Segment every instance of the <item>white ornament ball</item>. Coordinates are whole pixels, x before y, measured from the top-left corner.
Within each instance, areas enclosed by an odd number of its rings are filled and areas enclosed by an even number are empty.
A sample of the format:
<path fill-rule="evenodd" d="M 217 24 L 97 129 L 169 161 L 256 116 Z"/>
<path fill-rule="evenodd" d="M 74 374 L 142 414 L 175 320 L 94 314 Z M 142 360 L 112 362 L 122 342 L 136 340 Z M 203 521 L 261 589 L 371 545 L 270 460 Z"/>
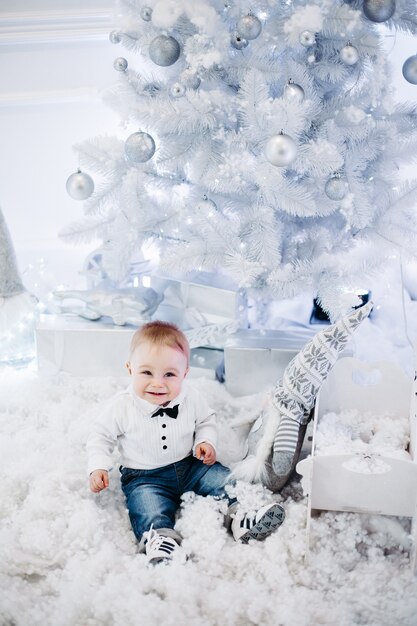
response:
<path fill-rule="evenodd" d="M 93 180 L 89 175 L 85 173 L 78 169 L 77 172 L 70 175 L 66 182 L 66 188 L 67 192 L 73 199 L 78 200 L 85 200 L 91 196 L 94 190 L 94 184 Z"/>
<path fill-rule="evenodd" d="M 119 57 L 117 58 L 116 58 L 113 64 L 114 68 L 118 71 L 123 72 L 127 69 L 128 65 L 128 61 L 124 58 L 123 57 Z"/>
<path fill-rule="evenodd" d="M 336 201 L 341 200 L 346 196 L 348 189 L 348 185 L 346 181 L 339 176 L 332 176 L 326 183 L 325 188 L 325 192 L 328 197 L 332 200 Z"/>
<path fill-rule="evenodd" d="M 159 35 L 153 39 L 149 47 L 149 55 L 152 61 L 157 65 L 165 67 L 172 65 L 177 61 L 180 55 L 180 46 L 177 40 L 171 36 Z"/>
<path fill-rule="evenodd" d="M 359 54 L 357 48 L 350 43 L 347 43 L 340 51 L 340 59 L 347 65 L 351 66 L 357 63 L 359 59 Z"/>
<path fill-rule="evenodd" d="M 303 88 L 299 85 L 290 80 L 284 87 L 284 95 L 285 99 L 291 102 L 301 103 L 304 99 L 305 95 Z"/>
<path fill-rule="evenodd" d="M 305 47 L 310 47 L 314 45 L 316 40 L 315 35 L 316 34 L 310 31 L 306 30 L 302 32 L 301 32 L 299 36 L 299 42 Z"/>
<path fill-rule="evenodd" d="M 231 44 L 235 49 L 240 50 L 246 48 L 248 45 L 248 40 L 244 38 L 236 31 L 237 32 L 232 33 L 231 38 Z"/>
<path fill-rule="evenodd" d="M 109 39 L 111 43 L 116 44 L 120 43 L 122 38 L 122 34 L 118 31 L 115 30 L 111 31 L 109 35 Z"/>
<path fill-rule="evenodd" d="M 152 137 L 147 133 L 139 131 L 132 134 L 128 137 L 125 143 L 125 154 L 130 161 L 134 163 L 142 163 L 151 159 L 155 152 L 155 143 Z"/>
<path fill-rule="evenodd" d="M 379 23 L 386 21 L 391 18 L 394 13 L 396 8 L 396 4 L 395 0 L 364 0 L 363 7 L 363 11 L 366 17 L 370 20 L 374 22 Z"/>
<path fill-rule="evenodd" d="M 140 11 L 140 15 L 143 20 L 148 22 L 151 21 L 152 17 L 152 8 L 151 8 L 147 6 L 143 6 Z"/>
<path fill-rule="evenodd" d="M 172 97 L 176 98 L 180 98 L 184 96 L 186 91 L 186 89 L 184 85 L 180 83 L 177 82 L 172 85 L 170 89 L 170 93 Z"/>
<path fill-rule="evenodd" d="M 251 40 L 255 39 L 260 35 L 262 28 L 261 22 L 255 15 L 249 14 L 239 19 L 237 23 L 236 29 L 238 34 L 243 38 L 247 40 Z"/>
<path fill-rule="evenodd" d="M 404 63 L 402 68 L 402 72 L 405 79 L 410 83 L 416 85 L 417 83 L 417 54 L 408 58 Z"/>
<path fill-rule="evenodd" d="M 270 163 L 275 166 L 281 167 L 289 165 L 297 156 L 297 146 L 294 140 L 286 134 L 280 133 L 280 134 L 272 136 L 267 142 L 265 146 L 265 156 Z"/>

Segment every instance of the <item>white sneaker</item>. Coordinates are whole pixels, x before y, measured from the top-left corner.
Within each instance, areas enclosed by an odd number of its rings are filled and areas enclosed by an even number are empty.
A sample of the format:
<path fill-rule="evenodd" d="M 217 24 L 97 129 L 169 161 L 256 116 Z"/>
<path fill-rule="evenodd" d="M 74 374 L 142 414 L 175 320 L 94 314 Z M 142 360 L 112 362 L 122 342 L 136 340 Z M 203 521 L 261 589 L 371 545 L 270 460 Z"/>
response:
<path fill-rule="evenodd" d="M 247 513 L 242 516 L 237 516 L 232 520 L 231 529 L 235 541 L 240 541 L 245 544 L 251 539 L 262 540 L 272 533 L 273 531 L 281 525 L 285 518 L 285 512 L 282 506 L 277 503 L 273 503 L 264 506 L 254 513 Z"/>
<path fill-rule="evenodd" d="M 148 558 L 149 562 L 156 563 L 162 561 L 171 559 L 174 551 L 179 545 L 173 538 L 159 534 L 157 531 L 152 528 L 147 532 L 147 538 L 145 546 L 145 551 Z"/>

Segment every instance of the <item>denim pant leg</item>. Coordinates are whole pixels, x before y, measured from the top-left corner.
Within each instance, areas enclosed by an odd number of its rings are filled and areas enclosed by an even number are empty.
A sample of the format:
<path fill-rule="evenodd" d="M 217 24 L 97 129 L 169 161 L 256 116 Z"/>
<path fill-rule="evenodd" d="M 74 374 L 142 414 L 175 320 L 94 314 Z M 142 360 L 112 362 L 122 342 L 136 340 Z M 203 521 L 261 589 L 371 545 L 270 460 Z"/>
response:
<path fill-rule="evenodd" d="M 206 496 L 209 495 L 227 500 L 230 506 L 236 502 L 236 498 L 230 498 L 225 489 L 225 486 L 233 483 L 230 479 L 231 472 L 229 469 L 218 462 L 212 465 L 206 465 L 201 461 L 194 457 L 190 457 L 191 461 L 186 474 L 183 480 L 184 491 L 193 491 L 198 495 Z"/>
<path fill-rule="evenodd" d="M 133 531 L 139 541 L 145 531 L 149 530 L 152 524 L 155 529 L 173 529 L 175 522 L 175 515 L 180 503 L 181 492 L 178 488 L 174 465 L 152 470 L 137 470 L 126 468 L 121 469 L 121 485 L 125 496 L 130 519 Z"/>

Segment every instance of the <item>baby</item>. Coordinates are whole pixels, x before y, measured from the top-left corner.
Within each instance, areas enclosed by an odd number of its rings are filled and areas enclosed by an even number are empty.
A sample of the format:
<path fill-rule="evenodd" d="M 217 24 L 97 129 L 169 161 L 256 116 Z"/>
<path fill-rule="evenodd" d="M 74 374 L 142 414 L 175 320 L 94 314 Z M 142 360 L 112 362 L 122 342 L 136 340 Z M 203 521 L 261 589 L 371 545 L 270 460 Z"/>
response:
<path fill-rule="evenodd" d="M 252 538 L 262 540 L 283 522 L 285 515 L 283 508 L 277 503 L 266 505 L 253 514 L 236 515 L 237 500 L 229 497 L 225 488 L 230 482 L 230 470 L 216 461 L 216 417 L 202 396 L 184 382 L 189 369 L 189 345 L 185 336 L 174 324 L 158 321 L 145 324 L 132 337 L 129 360 L 126 365 L 131 378 L 131 385 L 110 400 L 93 426 L 87 444 L 90 490 L 96 493 L 109 486 L 108 470 L 112 467 L 112 454 L 116 441 L 121 455 L 121 486 L 125 496 L 132 528 L 139 542 L 139 550 L 146 553 L 151 562 L 169 559 L 183 539 L 175 529 L 175 516 L 184 493 L 190 491 L 203 496 L 209 495 L 228 500 L 228 515 L 234 540 L 245 542 Z"/>

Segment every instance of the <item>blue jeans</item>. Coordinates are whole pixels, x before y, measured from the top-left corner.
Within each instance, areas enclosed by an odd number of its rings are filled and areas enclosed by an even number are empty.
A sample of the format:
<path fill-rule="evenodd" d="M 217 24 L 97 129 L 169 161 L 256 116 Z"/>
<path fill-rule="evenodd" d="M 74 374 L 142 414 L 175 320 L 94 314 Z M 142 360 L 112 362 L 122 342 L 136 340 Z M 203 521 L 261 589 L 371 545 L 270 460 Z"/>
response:
<path fill-rule="evenodd" d="M 224 488 L 227 483 L 231 473 L 229 469 L 217 462 L 210 466 L 192 456 L 188 456 L 180 461 L 155 469 L 146 470 L 121 467 L 121 486 L 126 499 L 130 520 L 135 535 L 139 541 L 144 533 L 152 526 L 156 529 L 174 529 L 175 515 L 180 505 L 182 494 L 188 491 L 192 491 L 199 495 L 205 496 L 209 495 L 226 499 L 231 506 L 237 500 L 229 498 Z"/>

